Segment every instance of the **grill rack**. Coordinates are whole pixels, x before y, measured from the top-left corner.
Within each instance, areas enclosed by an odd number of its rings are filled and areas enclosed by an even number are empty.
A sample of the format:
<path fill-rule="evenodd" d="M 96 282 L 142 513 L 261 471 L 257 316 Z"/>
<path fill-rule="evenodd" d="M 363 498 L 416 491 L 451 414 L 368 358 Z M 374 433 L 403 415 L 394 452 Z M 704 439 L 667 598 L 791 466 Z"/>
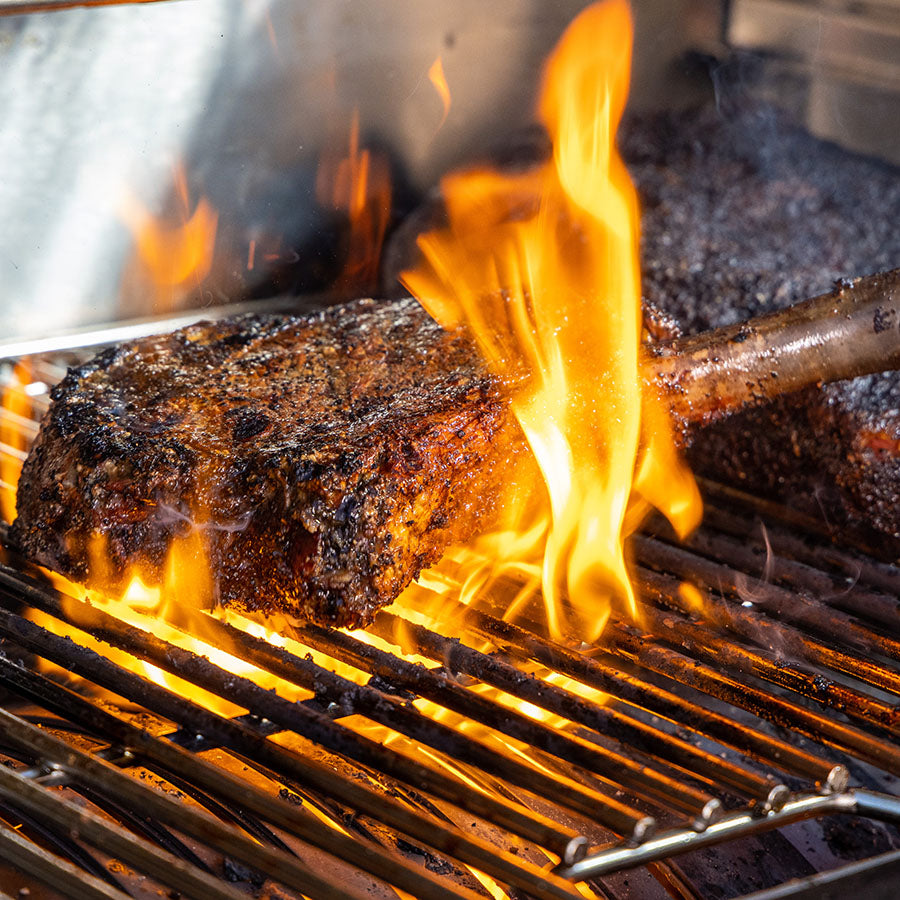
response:
<path fill-rule="evenodd" d="M 894 568 L 799 533 L 795 516 L 780 515 L 761 530 L 756 516 L 767 504 L 708 483 L 706 525 L 683 546 L 655 522 L 632 543 L 643 614 L 641 625 L 613 618 L 598 649 L 564 647 L 482 610 L 459 610 L 460 638 L 447 638 L 392 611 L 380 613 L 370 631 L 389 643 L 414 643 L 416 653 L 438 664 L 429 669 L 347 634 L 297 622 L 289 635 L 304 646 L 367 673 L 362 685 L 196 611 L 186 610 L 182 628 L 198 615 L 236 655 L 307 689 L 307 700 L 290 701 L 95 609 L 92 635 L 239 704 L 251 713 L 230 718 L 212 712 L 19 615 L 21 603 L 64 621 L 79 609 L 8 548 L 0 573 L 0 636 L 12 645 L 54 663 L 140 706 L 155 726 L 149 731 L 13 658 L 0 657 L 0 686 L 107 745 L 90 754 L 2 709 L 3 753 L 26 768 L 0 768 L 0 855 L 71 896 L 125 896 L 113 878 L 77 843 L 63 839 L 70 832 L 166 885 L 199 897 L 237 896 L 171 829 L 309 897 L 357 896 L 349 869 L 340 885 L 298 861 L 295 838 L 307 853 L 323 853 L 418 897 L 482 896 L 495 881 L 538 897 L 577 897 L 574 882 L 648 864 L 668 869 L 674 855 L 809 818 L 845 812 L 900 823 L 900 798 L 850 785 L 861 764 L 900 776 L 896 698 L 900 691 L 900 642 L 894 638 L 900 575 Z M 88 351 L 73 343 L 31 358 L 36 417 L 47 401 L 44 389 Z M 567 721 L 559 730 L 486 699 L 476 688 L 486 685 Z M 151 770 L 217 815 L 184 809 L 125 772 Z M 409 704 L 413 695 L 482 725 L 491 739 L 463 734 Z M 11 812 L 45 828 L 53 852 L 5 827 Z M 535 676 L 555 673 L 610 695 L 602 705 Z M 343 723 L 362 717 L 399 735 L 400 752 Z M 106 810 L 116 805 L 115 823 L 46 790 L 64 784 Z M 204 759 L 214 748 L 264 780 L 266 790 Z M 684 580 L 708 590 L 703 622 L 680 589 Z M 397 853 L 397 846 L 437 870 L 456 867 L 462 879 L 449 880 Z M 37 423 L 2 410 L 0 416 L 33 439 Z M 302 750 L 273 742 L 275 734 L 303 735 Z M 127 809 L 147 810 L 153 824 L 127 819 Z M 0 443 L 0 453 L 22 459 L 24 450 Z M 498 734 L 510 750 L 498 752 Z"/>

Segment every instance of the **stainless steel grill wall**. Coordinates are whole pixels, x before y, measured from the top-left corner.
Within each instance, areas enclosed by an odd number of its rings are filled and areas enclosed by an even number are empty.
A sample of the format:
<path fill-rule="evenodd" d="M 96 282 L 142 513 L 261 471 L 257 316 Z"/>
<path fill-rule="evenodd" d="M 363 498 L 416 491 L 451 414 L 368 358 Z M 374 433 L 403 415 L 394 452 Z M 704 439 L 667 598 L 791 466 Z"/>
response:
<path fill-rule="evenodd" d="M 135 244 L 123 220 L 123 205 L 132 197 L 153 214 L 178 222 L 204 195 L 219 212 L 215 266 L 191 305 L 219 304 L 243 297 L 310 242 L 327 254 L 331 220 L 315 199 L 315 177 L 323 147 L 346 148 L 353 111 L 358 108 L 361 142 L 381 148 L 393 162 L 399 191 L 414 200 L 448 169 L 476 156 L 529 124 L 542 61 L 585 0 L 508 0 L 499 7 L 474 0 L 453 3 L 262 0 L 184 0 L 180 2 L 132 3 L 21 12 L 26 3 L 0 2 L 0 204 L 0 335 L 6 338 L 31 337 L 153 312 L 144 284 L 128 287 L 127 272 Z M 668 69 L 700 30 L 717 34 L 716 5 L 687 0 L 637 0 L 636 96 L 647 103 L 665 102 L 684 86 Z M 440 55 L 452 96 L 452 107 L 442 126 L 443 106 L 427 72 Z M 180 162 L 185 166 L 188 204 L 177 196 L 173 172 Z M 248 246 L 256 241 L 256 264 L 248 268 Z"/>

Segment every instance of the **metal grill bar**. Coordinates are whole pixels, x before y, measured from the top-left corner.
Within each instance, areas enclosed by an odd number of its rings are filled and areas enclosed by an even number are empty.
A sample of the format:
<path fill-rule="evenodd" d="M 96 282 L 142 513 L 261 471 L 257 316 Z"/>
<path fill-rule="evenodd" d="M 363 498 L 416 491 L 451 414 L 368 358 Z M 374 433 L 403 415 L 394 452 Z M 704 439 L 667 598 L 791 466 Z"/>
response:
<path fill-rule="evenodd" d="M 552 668 L 612 694 L 619 699 L 645 708 L 745 753 L 770 765 L 814 779 L 817 784 L 834 786 L 847 780 L 845 770 L 783 741 L 737 723 L 733 720 L 690 702 L 638 676 L 633 676 L 622 670 L 621 662 L 607 653 L 595 652 L 587 656 L 556 645 L 518 626 L 470 609 L 466 614 L 466 625 L 498 646 Z"/>
<path fill-rule="evenodd" d="M 713 633 L 708 629 L 679 615 L 645 608 L 642 612 L 644 624 L 656 635 L 665 635 L 669 644 L 675 637 L 681 647 L 697 658 L 726 666 L 730 669 L 747 671 L 772 684 L 787 688 L 799 695 L 823 704 L 863 723 L 878 725 L 895 732 L 900 720 L 900 708 L 829 679 L 817 672 L 802 669 L 795 665 L 777 660 L 774 655 L 762 650 L 751 650 Z M 668 590 L 658 584 L 664 580 L 659 578 L 652 579 L 648 573 L 642 581 L 645 598 L 656 595 L 658 586 L 660 599 L 664 604 L 671 594 L 671 585 Z"/>
<path fill-rule="evenodd" d="M 444 664 L 453 671 L 465 673 L 523 700 L 613 738 L 622 744 L 638 749 L 654 757 L 655 762 L 674 764 L 694 773 L 702 773 L 709 783 L 729 786 L 747 797 L 765 801 L 776 786 L 771 776 L 767 778 L 708 753 L 676 737 L 651 727 L 619 711 L 587 702 L 573 694 L 534 677 L 523 677 L 521 670 L 389 613 L 381 613 L 370 630 L 392 642 L 399 632 L 413 638 L 417 650 Z M 390 656 L 383 654 L 378 675 L 391 679 Z M 720 814 L 721 805 L 717 803 L 707 810 L 706 821 L 715 820 Z M 406 686 L 414 690 L 414 683 Z"/>
<path fill-rule="evenodd" d="M 321 790 L 413 837 L 512 883 L 527 889 L 536 896 L 551 898 L 573 898 L 577 895 L 564 882 L 552 878 L 515 857 L 457 830 L 443 827 L 382 795 L 374 795 L 354 781 L 259 737 L 232 720 L 224 719 L 126 671 L 84 647 L 73 659 L 71 644 L 10 613 L 0 610 L 0 632 L 31 651 L 68 666 L 75 672 L 182 725 L 214 736 L 224 746 L 231 746 L 294 780 Z M 313 828 L 303 833 L 304 838 L 330 852 L 339 848 L 340 843 L 332 833 Z M 355 844 L 345 859 L 364 866 L 366 860 Z M 457 785 L 456 802 L 463 801 L 464 791 Z M 309 738 L 314 731 L 305 732 L 301 721 L 299 733 Z M 583 842 L 576 840 L 576 846 L 583 848 Z M 170 653 L 179 650 L 168 645 Z M 476 802 L 481 795 L 472 793 Z"/>
<path fill-rule="evenodd" d="M 847 614 L 770 583 L 761 583 L 753 588 L 753 604 L 776 617 L 782 622 L 803 628 L 828 639 L 837 634 L 847 646 L 868 657 L 879 656 L 900 661 L 900 641 L 878 633 Z M 694 581 L 711 590 L 739 596 L 743 588 L 736 582 L 734 569 L 722 563 L 709 560 L 688 551 L 642 535 L 636 535 L 633 542 L 637 560 L 643 566 Z M 884 688 L 900 694 L 900 674 L 881 668 L 876 667 Z M 804 643 L 811 649 L 817 645 L 806 637 Z"/>
<path fill-rule="evenodd" d="M 66 895 L 75 900 L 129 900 L 128 895 L 110 886 L 94 876 L 88 874 L 64 860 L 50 854 L 14 830 L 0 826 L 0 856 L 14 862 L 16 866 L 33 877 L 49 885 L 67 885 Z M 11 900 L 8 895 L 0 894 L 0 900 Z"/>
<path fill-rule="evenodd" d="M 331 852 L 399 885 L 405 881 L 408 887 L 429 897 L 436 891 L 443 896 L 448 887 L 412 866 L 369 845 L 361 843 L 335 830 L 324 831 L 319 821 L 294 805 L 265 793 L 171 742 L 159 738 L 104 710 L 39 674 L 0 658 L 0 671 L 7 686 L 49 710 L 65 715 L 97 734 L 114 742 L 119 748 L 106 754 L 130 766 L 138 759 L 168 780 L 174 773 L 238 808 L 247 810 L 296 836 Z M 28 744 L 29 749 L 58 764 L 59 754 L 49 752 L 60 747 Z M 110 784 L 101 770 L 94 769 L 92 783 L 100 782 L 100 790 L 109 792 L 122 782 Z M 255 854 L 256 843 L 245 841 L 251 864 L 258 867 L 266 862 Z"/>
<path fill-rule="evenodd" d="M 730 572 L 729 581 L 717 581 L 706 562 L 697 557 L 678 556 L 673 571 L 654 560 L 649 569 L 703 585 L 709 591 L 704 600 L 704 615 L 717 625 L 751 642 L 779 646 L 796 658 L 844 673 L 858 680 L 892 693 L 900 693 L 900 673 L 877 661 L 878 651 L 875 646 L 852 653 L 811 637 L 798 628 L 792 628 L 758 611 L 756 607 L 778 617 L 783 605 L 789 604 L 793 595 L 770 584 L 754 585 L 752 608 L 728 601 L 726 591 L 739 598 L 741 589 L 735 583 L 734 572 L 722 566 L 722 570 Z M 819 622 L 818 631 L 833 640 L 838 634 L 843 640 L 843 613 L 823 609 L 816 617 Z M 639 561 L 644 564 L 659 547 L 664 554 L 674 549 L 660 542 L 645 539 Z M 667 603 L 687 611 L 692 611 L 676 591 L 672 591 Z M 767 600 L 778 589 L 777 605 L 770 606 Z M 703 570 L 697 573 L 692 566 L 695 559 Z M 828 616 L 833 613 L 836 619 L 829 621 Z M 719 592 L 726 593 L 726 597 L 718 596 Z"/>
<path fill-rule="evenodd" d="M 895 567 L 866 556 L 854 553 L 837 546 L 810 540 L 808 528 L 798 532 L 786 530 L 785 524 L 777 516 L 764 527 L 768 549 L 776 569 L 783 562 L 801 563 L 813 571 L 832 574 L 836 581 L 837 590 L 827 592 L 836 600 L 835 594 L 854 593 L 854 586 L 858 584 L 880 592 L 889 599 L 900 594 L 900 571 Z M 753 502 L 757 499 L 731 492 L 727 498 L 735 500 L 735 505 L 727 511 L 707 501 L 704 513 L 705 527 L 728 534 L 741 540 L 753 542 L 765 552 L 766 548 L 756 535 L 761 535 L 762 511 L 754 509 Z M 719 487 L 705 482 L 703 487 L 714 496 Z M 748 513 L 740 514 L 740 506 L 746 506 Z M 852 589 L 847 591 L 848 579 Z"/>
<path fill-rule="evenodd" d="M 721 807 L 711 796 L 674 781 L 619 753 L 612 753 L 599 746 L 576 741 L 519 714 L 463 689 L 442 673 L 416 666 L 345 634 L 306 624 L 287 626 L 287 632 L 304 644 L 361 669 L 394 685 L 498 730 L 564 760 L 577 764 L 651 799 L 659 799 L 697 818 L 702 824 Z M 241 657 L 289 680 L 297 680 L 297 670 L 305 668 L 304 661 L 258 638 L 251 637 L 226 624 L 212 620 L 203 625 L 231 646 Z M 336 702 L 355 686 L 320 669 L 315 675 L 321 685 L 324 678 L 325 697 Z M 603 820 L 601 811 L 594 809 L 593 813 L 582 804 L 580 795 L 572 799 L 563 780 L 556 779 L 556 799 L 565 802 L 573 809 Z M 370 688 L 361 688 L 359 709 L 384 724 L 399 728 L 395 717 L 377 718 L 371 709 L 379 699 Z M 494 767 L 478 751 L 479 744 L 472 742 L 462 755 L 488 772 Z M 519 786 L 534 789 L 544 782 L 541 775 L 527 772 Z M 460 736 L 456 731 L 450 731 L 456 744 Z M 508 773 L 494 771 L 499 775 L 509 778 Z M 555 794 L 551 785 L 545 794 Z"/>
<path fill-rule="evenodd" d="M 302 892 L 328 898 L 362 897 L 309 870 L 295 857 L 251 840 L 208 815 L 188 808 L 151 789 L 99 759 L 88 756 L 5 712 L 0 711 L 5 736 L 61 770 L 75 783 L 85 785 L 102 794 L 110 793 L 127 801 L 136 809 L 146 810 L 155 817 L 252 866 L 277 875 L 282 882 Z M 372 862 L 397 885 L 428 896 L 450 898 L 458 896 L 449 886 L 424 871 L 391 857 L 373 852 L 374 848 L 352 841 L 356 861 Z M 131 850 L 117 836 L 91 823 L 81 824 L 71 811 L 60 815 L 60 825 L 76 830 L 90 840 L 96 837 L 100 845 L 127 859 Z M 38 810 L 37 795 L 0 778 L 0 790 L 24 804 L 30 803 Z M 139 848 L 133 864 L 159 877 L 169 873 L 154 870 L 160 854 L 146 854 Z M 186 873 L 175 871 L 173 880 L 163 877 L 164 882 L 192 893 Z M 297 828 L 299 820 L 307 819 L 312 826 L 312 818 L 291 806 L 291 816 L 277 816 Z M 205 880 L 196 883 L 195 897 L 205 898 Z M 50 817 L 50 803 L 42 799 L 40 812 Z M 330 840 L 340 844 L 343 835 L 329 833 Z M 322 829 L 306 827 L 307 834 Z M 472 900 L 474 896 L 463 890 L 463 895 Z M 268 798 L 269 805 L 277 805 L 278 801 Z M 271 810 L 265 810 L 266 819 L 272 816 Z M 229 891 L 228 897 L 241 896 Z"/>
<path fill-rule="evenodd" d="M 699 663 L 685 654 L 651 643 L 652 636 L 616 621 L 607 628 L 611 649 L 638 662 L 644 667 L 673 679 L 812 739 L 865 760 L 891 773 L 900 773 L 900 750 L 891 744 L 871 737 L 862 731 L 807 709 L 789 701 Z"/>
<path fill-rule="evenodd" d="M 881 592 L 872 591 L 854 584 L 847 585 L 847 574 L 836 576 L 803 562 L 784 557 L 757 545 L 747 544 L 746 535 L 743 539 L 710 531 L 708 526 L 699 530 L 683 544 L 692 551 L 721 562 L 727 561 L 728 565 L 743 572 L 752 572 L 754 568 L 765 569 L 772 581 L 789 588 L 794 592 L 801 592 L 817 598 L 825 603 L 889 628 L 895 628 L 899 612 L 897 599 Z M 714 511 L 709 520 L 721 521 Z M 749 532 L 753 531 L 744 521 L 744 528 Z M 780 546 L 784 543 L 774 538 Z"/>
<path fill-rule="evenodd" d="M 181 861 L 136 836 L 106 822 L 96 814 L 74 806 L 71 802 L 49 795 L 47 789 L 30 781 L 22 774 L 0 765 L 0 793 L 26 811 L 73 833 L 89 843 L 138 868 L 170 887 L 182 890 L 189 896 L 214 900 L 240 900 L 241 894 L 215 877 Z M 0 709 L 0 720 L 5 738 L 38 753 L 40 732 Z M 151 803 L 154 815 L 160 816 L 160 802 L 171 802 L 149 789 L 142 791 L 139 783 L 125 776 L 116 787 L 129 791 L 133 800 L 136 795 L 145 803 Z M 316 892 L 327 889 L 327 884 L 313 876 L 305 878 L 302 890 Z M 181 819 L 179 827 L 189 829 L 198 813 L 191 810 Z M 56 750 L 60 757 L 74 752 L 64 745 Z M 255 858 L 251 846 L 243 859 L 248 862 Z M 330 897 L 347 897 L 345 892 L 331 890 Z M 210 817 L 207 825 L 212 828 L 222 827 Z"/>

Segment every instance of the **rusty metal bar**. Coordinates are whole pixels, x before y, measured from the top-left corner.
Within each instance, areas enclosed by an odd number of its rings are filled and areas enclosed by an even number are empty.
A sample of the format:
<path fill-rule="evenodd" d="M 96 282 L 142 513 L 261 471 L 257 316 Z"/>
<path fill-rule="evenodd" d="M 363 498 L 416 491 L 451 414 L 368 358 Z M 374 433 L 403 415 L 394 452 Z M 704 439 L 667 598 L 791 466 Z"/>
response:
<path fill-rule="evenodd" d="M 127 863 L 158 881 L 199 900 L 242 900 L 243 895 L 216 877 L 185 862 L 86 809 L 80 807 L 4 766 L 0 766 L 0 794 L 12 805 L 70 832 L 106 853 Z M 35 751 L 40 742 L 27 735 L 26 731 L 41 731 L 0 709 L 4 738 Z M 327 893 L 318 894 L 325 882 L 313 876 L 305 879 L 306 887 L 301 889 L 316 896 L 342 898 L 355 895 L 330 888 Z M 162 797 L 143 785 L 125 776 L 121 776 L 136 788 L 130 795 L 138 802 L 148 802 L 148 795 Z M 185 814 L 179 827 L 188 831 L 193 817 L 202 814 L 181 807 L 166 797 L 165 802 Z M 246 862 L 253 864 L 253 845 L 250 841 L 241 858 Z M 58 756 L 63 756 L 71 748 L 59 741 Z M 69 759 L 77 759 L 76 754 Z"/>
<path fill-rule="evenodd" d="M 733 536 L 720 532 L 714 533 L 707 528 L 701 528 L 682 543 L 685 548 L 713 559 L 758 579 L 764 569 L 769 581 L 796 592 L 805 592 L 827 607 L 834 607 L 893 629 L 900 620 L 900 605 L 896 597 L 869 590 L 858 585 L 847 585 L 842 575 L 832 574 L 812 565 L 778 555 L 766 531 L 770 551 L 755 541 L 748 543 L 748 534 Z M 705 510 L 705 518 L 709 519 L 709 513 Z"/>
<path fill-rule="evenodd" d="M 719 758 L 689 743 L 630 717 L 619 710 L 589 702 L 544 680 L 525 675 L 521 670 L 469 647 L 457 640 L 451 640 L 390 613 L 381 611 L 368 630 L 394 642 L 398 633 L 409 635 L 415 642 L 417 651 L 441 662 L 452 671 L 467 674 L 521 699 L 629 745 L 668 765 L 676 765 L 695 775 L 718 785 L 727 785 L 745 796 L 758 800 L 766 800 L 776 785 L 771 777 L 765 778 L 743 767 Z"/>
<path fill-rule="evenodd" d="M 247 810 L 293 835 L 379 877 L 399 885 L 405 881 L 423 895 L 428 895 L 433 878 L 416 867 L 372 845 L 362 843 L 338 831 L 324 827 L 320 821 L 296 806 L 259 790 L 191 752 L 147 732 L 109 713 L 55 682 L 0 657 L 0 670 L 6 686 L 46 709 L 68 717 L 94 733 L 114 742 L 118 749 L 113 755 L 132 764 L 140 763 L 156 771 L 164 778 L 170 778 L 173 774 L 241 809 Z M 94 757 L 107 758 L 104 754 L 94 753 Z"/>
<path fill-rule="evenodd" d="M 618 622 L 608 624 L 605 634 L 613 651 L 653 671 L 745 710 L 776 724 L 811 738 L 818 743 L 833 747 L 868 762 L 893 774 L 900 775 L 900 748 L 891 742 L 878 740 L 855 727 L 841 723 L 756 687 L 745 681 L 741 682 L 681 653 L 655 644 L 641 632 Z"/>
<path fill-rule="evenodd" d="M 345 634 L 306 623 L 286 626 L 285 633 L 307 646 L 379 677 L 397 687 L 402 688 L 568 762 L 578 764 L 616 785 L 624 786 L 648 799 L 660 801 L 695 818 L 702 824 L 719 811 L 718 801 L 706 794 L 643 765 L 629 757 L 561 733 L 463 688 L 441 673 L 417 666 Z M 286 651 L 217 620 L 206 617 L 203 625 L 228 651 L 283 678 L 306 687 L 317 686 L 321 695 L 336 702 L 350 690 L 359 694 L 358 713 L 403 732 L 402 718 L 408 713 L 404 708 L 392 708 L 384 715 L 383 695 L 368 687 L 356 685 Z M 482 751 L 480 743 L 469 737 L 468 752 L 450 751 L 453 755 L 530 790 L 536 790 L 546 781 L 541 773 L 530 774 L 522 781 L 501 770 Z M 570 779 L 556 778 L 557 794 L 542 791 L 546 797 L 591 815 L 581 803 L 581 789 L 572 802 Z M 459 743 L 459 733 L 451 729 L 453 741 Z M 601 794 L 601 803 L 609 802 Z"/>
<path fill-rule="evenodd" d="M 864 723 L 877 725 L 892 731 L 897 736 L 900 723 L 900 708 L 841 684 L 815 671 L 808 671 L 774 657 L 765 650 L 751 650 L 711 632 L 709 628 L 671 612 L 662 613 L 644 606 L 642 613 L 644 623 L 669 644 L 674 637 L 682 649 L 722 667 L 741 672 L 749 672 L 766 681 L 791 690 L 800 695 L 841 712 Z M 640 583 L 642 596 L 646 598 L 658 598 L 665 604 L 678 589 L 678 583 L 655 573 L 643 572 Z"/>
<path fill-rule="evenodd" d="M 737 603 L 721 599 L 712 592 L 725 592 L 739 598 L 742 588 L 736 582 L 734 569 L 657 540 L 638 535 L 632 541 L 637 561 L 646 568 L 702 585 L 712 593 L 705 599 L 707 615 L 721 627 L 729 629 L 755 643 L 765 639 L 771 643 L 778 641 L 800 658 L 836 669 L 884 690 L 900 695 L 900 672 L 879 664 L 873 657 L 881 656 L 900 661 L 900 641 L 877 633 L 847 614 L 826 607 L 772 584 L 758 584 L 753 587 L 752 608 L 746 608 Z M 788 626 L 801 626 L 821 635 L 824 640 L 816 640 Z M 852 655 L 830 644 L 839 642 L 861 654 Z M 781 621 L 760 615 L 758 608 Z"/>
<path fill-rule="evenodd" d="M 438 771 L 390 751 L 296 704 L 289 704 L 293 716 L 305 722 L 309 717 L 319 729 L 334 729 L 334 733 L 326 736 L 336 752 L 349 756 L 363 754 L 365 764 L 447 800 L 454 805 L 494 822 L 563 856 L 570 852 L 570 846 L 581 841 L 578 833 L 524 808 L 475 791 L 468 791 L 456 780 Z M 253 746 L 248 754 L 268 752 L 275 745 L 259 741 L 258 735 L 245 728 L 236 732 L 232 723 L 204 709 L 110 663 L 85 648 L 77 648 L 69 642 L 59 644 L 60 640 L 20 618 L 0 610 L 0 624 L 15 641 L 44 656 L 51 646 L 58 647 L 57 661 L 68 668 L 80 667 L 90 679 L 119 694 L 127 687 L 130 691 L 129 698 L 146 706 L 152 696 L 157 707 L 168 718 L 204 735 L 221 732 L 224 742 L 240 738 L 243 746 Z M 304 774 L 293 773 L 299 780 L 326 779 L 322 789 L 344 799 L 352 806 L 369 810 L 376 817 L 391 810 L 380 796 L 370 797 L 358 796 L 345 781 L 305 761 L 311 770 Z M 39 599 L 42 592 L 31 588 L 28 593 L 30 601 L 51 613 L 56 604 L 49 594 L 44 602 Z M 407 820 L 405 824 L 419 834 L 422 824 Z M 6 570 L 0 565 L 0 584 L 5 580 Z M 197 724 L 197 715 L 205 719 L 203 726 Z M 347 742 L 335 745 L 336 737 Z M 228 673 L 229 684 L 235 679 Z M 304 735 L 311 738 L 308 727 Z M 138 636 L 145 634 L 134 629 Z M 271 699 L 273 694 L 263 691 Z"/>

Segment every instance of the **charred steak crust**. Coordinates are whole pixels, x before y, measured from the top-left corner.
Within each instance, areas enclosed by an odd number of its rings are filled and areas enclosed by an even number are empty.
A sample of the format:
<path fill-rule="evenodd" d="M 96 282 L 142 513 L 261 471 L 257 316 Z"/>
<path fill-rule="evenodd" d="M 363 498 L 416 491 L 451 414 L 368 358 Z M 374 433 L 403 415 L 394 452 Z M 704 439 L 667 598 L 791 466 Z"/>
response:
<path fill-rule="evenodd" d="M 421 569 L 435 562 L 450 543 L 467 539 L 489 519 L 524 444 L 499 384 L 484 372 L 470 343 L 461 334 L 442 331 L 413 300 L 382 302 L 363 300 L 301 317 L 253 315 L 198 325 L 110 348 L 68 375 L 56 388 L 38 438 L 22 472 L 12 538 L 34 560 L 77 580 L 88 580 L 92 540 L 99 534 L 106 545 L 110 583 L 119 586 L 136 570 L 150 584 L 162 580 L 166 556 L 174 537 L 201 528 L 219 602 L 250 610 L 284 612 L 323 623 L 350 627 L 367 623 L 378 608 L 392 601 Z"/>

